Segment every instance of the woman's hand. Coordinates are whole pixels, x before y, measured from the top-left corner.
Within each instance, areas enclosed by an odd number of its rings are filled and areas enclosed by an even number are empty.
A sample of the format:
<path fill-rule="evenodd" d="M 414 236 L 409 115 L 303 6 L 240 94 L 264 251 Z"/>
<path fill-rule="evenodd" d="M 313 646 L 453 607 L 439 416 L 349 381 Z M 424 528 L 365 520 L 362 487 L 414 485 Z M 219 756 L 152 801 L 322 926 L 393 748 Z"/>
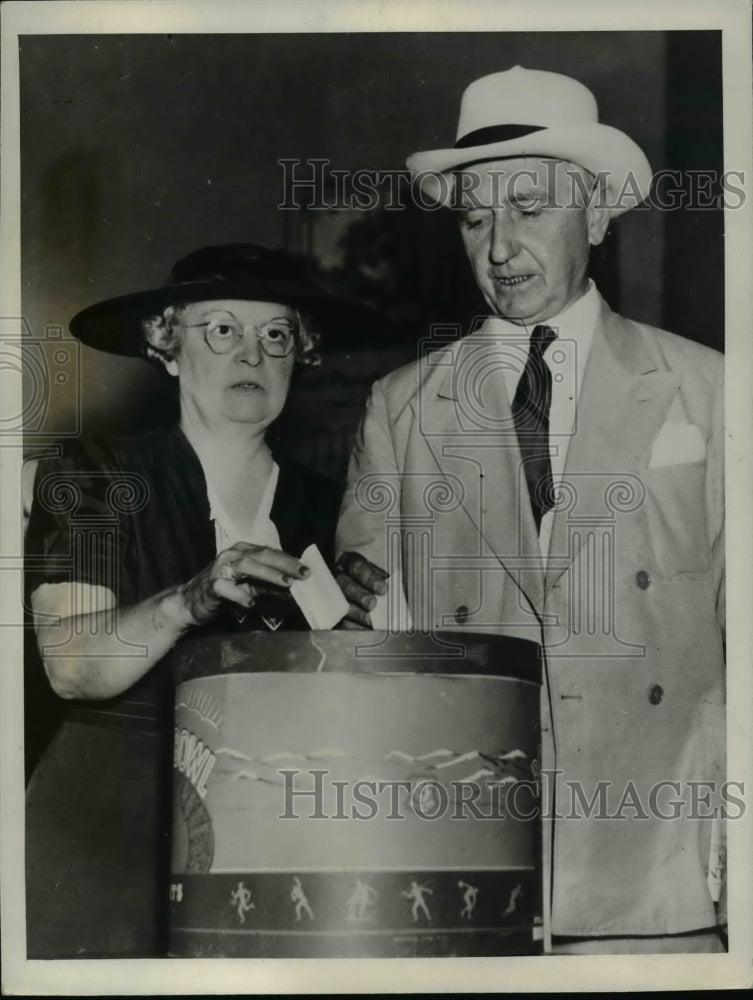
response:
<path fill-rule="evenodd" d="M 130 687 L 161 659 L 190 628 L 210 621 L 224 600 L 248 609 L 252 604 L 257 590 L 265 587 L 288 588 L 294 579 L 305 579 L 311 571 L 297 559 L 280 551 L 245 543 L 238 543 L 218 555 L 211 564 L 182 586 L 170 588 L 131 606 L 117 607 L 115 594 L 105 588 L 77 585 L 65 594 L 68 606 L 74 606 L 73 615 L 61 615 L 52 602 L 53 598 L 41 588 L 31 596 L 38 641 L 44 665 L 54 691 L 64 699 L 105 699 L 114 697 Z M 56 602 L 62 600 L 58 591 L 53 590 Z"/>
<path fill-rule="evenodd" d="M 311 572 L 298 559 L 278 550 L 242 542 L 237 543 L 217 555 L 214 561 L 179 589 L 178 593 L 192 625 L 204 625 L 215 616 L 223 600 L 248 608 L 252 606 L 259 591 L 263 589 L 265 584 L 280 588 L 288 588 L 297 579 L 306 579 Z"/>
<path fill-rule="evenodd" d="M 376 596 L 384 596 L 387 592 L 386 582 L 388 578 L 388 573 L 358 553 L 346 551 L 337 562 L 335 577 L 339 586 L 350 605 L 350 610 L 342 622 L 342 628 L 359 629 L 372 629 L 369 613 L 376 606 Z"/>

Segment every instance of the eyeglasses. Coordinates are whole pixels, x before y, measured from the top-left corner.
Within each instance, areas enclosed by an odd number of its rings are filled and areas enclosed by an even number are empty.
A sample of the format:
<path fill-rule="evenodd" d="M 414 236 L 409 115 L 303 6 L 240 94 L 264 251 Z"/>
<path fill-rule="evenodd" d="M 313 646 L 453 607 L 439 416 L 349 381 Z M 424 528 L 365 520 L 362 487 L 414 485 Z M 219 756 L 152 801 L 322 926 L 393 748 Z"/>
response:
<path fill-rule="evenodd" d="M 263 353 L 270 357 L 280 358 L 289 356 L 295 349 L 296 326 L 285 318 L 268 322 L 260 327 L 252 327 L 256 335 L 258 343 Z M 205 327 L 205 341 L 212 352 L 221 355 L 230 353 L 241 343 L 245 335 L 244 327 L 236 321 L 225 319 L 185 325 L 188 327 Z"/>

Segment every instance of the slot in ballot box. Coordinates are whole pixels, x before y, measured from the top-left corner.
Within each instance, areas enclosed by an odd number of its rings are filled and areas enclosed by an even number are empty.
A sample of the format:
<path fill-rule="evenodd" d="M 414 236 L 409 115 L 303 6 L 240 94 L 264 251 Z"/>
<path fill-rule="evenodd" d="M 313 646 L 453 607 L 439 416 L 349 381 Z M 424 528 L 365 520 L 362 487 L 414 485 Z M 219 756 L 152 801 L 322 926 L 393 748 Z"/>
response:
<path fill-rule="evenodd" d="M 541 910 L 538 794 L 540 654 L 538 645 L 523 639 L 444 632 L 428 636 L 363 631 L 222 634 L 184 642 L 173 652 L 176 684 L 170 955 L 188 957 L 368 957 L 532 954 L 539 950 L 535 926 Z"/>

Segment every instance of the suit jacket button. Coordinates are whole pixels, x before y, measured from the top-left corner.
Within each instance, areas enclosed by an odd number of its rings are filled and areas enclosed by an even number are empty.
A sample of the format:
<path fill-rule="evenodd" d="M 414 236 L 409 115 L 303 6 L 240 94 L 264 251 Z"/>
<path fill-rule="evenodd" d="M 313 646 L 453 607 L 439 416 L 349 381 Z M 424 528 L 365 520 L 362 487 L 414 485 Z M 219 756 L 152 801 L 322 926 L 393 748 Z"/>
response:
<path fill-rule="evenodd" d="M 651 704 L 655 706 L 660 704 L 663 700 L 664 694 L 663 688 L 659 685 L 654 685 L 651 689 L 649 695 L 649 700 Z"/>
<path fill-rule="evenodd" d="M 465 605 L 461 605 L 457 607 L 455 614 L 455 619 L 458 624 L 464 624 L 467 622 L 469 615 L 469 608 Z"/>
<path fill-rule="evenodd" d="M 645 570 L 641 570 L 636 574 L 635 581 L 639 589 L 644 590 L 648 589 L 651 583 L 649 575 Z"/>

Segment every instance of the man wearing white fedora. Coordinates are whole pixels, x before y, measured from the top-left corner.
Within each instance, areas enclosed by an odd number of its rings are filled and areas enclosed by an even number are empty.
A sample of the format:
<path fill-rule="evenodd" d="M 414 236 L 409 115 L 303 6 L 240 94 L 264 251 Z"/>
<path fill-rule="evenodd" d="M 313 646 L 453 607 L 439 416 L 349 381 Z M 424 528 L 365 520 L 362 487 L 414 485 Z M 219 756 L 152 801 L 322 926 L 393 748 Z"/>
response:
<path fill-rule="evenodd" d="M 587 274 L 590 247 L 601 243 L 611 220 L 648 197 L 652 169 L 639 147 L 625 134 L 598 121 L 596 102 L 588 89 L 569 77 L 517 67 L 476 80 L 464 93 L 455 147 L 417 153 L 407 160 L 423 203 L 440 202 L 457 211 L 466 252 L 490 314 L 481 327 L 375 383 L 355 446 L 338 529 L 338 547 L 353 625 L 367 626 L 378 595 L 400 581 L 414 627 L 427 631 L 499 632 L 537 639 L 545 651 L 542 715 L 544 914 L 553 952 L 589 953 L 721 951 L 719 873 L 725 800 L 723 623 L 724 573 L 722 441 L 723 395 L 721 354 L 678 336 L 612 313 Z"/>

